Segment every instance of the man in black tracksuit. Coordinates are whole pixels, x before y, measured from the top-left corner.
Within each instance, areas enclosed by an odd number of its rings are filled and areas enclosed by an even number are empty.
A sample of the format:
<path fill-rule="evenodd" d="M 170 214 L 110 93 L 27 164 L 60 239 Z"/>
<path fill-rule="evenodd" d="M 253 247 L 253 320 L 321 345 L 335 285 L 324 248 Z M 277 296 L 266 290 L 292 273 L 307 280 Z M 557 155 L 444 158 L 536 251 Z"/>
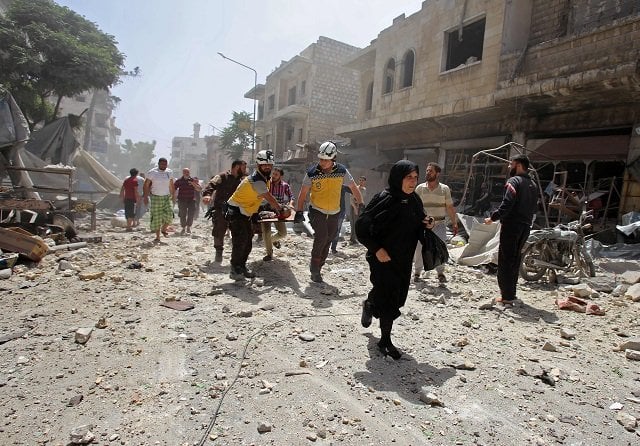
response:
<path fill-rule="evenodd" d="M 502 296 L 495 301 L 510 306 L 516 299 L 516 286 L 520 264 L 522 258 L 521 251 L 529 235 L 534 216 L 537 210 L 538 189 L 536 183 L 529 177 L 528 172 L 530 161 L 526 155 L 515 155 L 510 158 L 510 177 L 505 186 L 505 192 L 500 206 L 485 219 L 485 225 L 500 220 L 501 224 L 497 279 Z"/>

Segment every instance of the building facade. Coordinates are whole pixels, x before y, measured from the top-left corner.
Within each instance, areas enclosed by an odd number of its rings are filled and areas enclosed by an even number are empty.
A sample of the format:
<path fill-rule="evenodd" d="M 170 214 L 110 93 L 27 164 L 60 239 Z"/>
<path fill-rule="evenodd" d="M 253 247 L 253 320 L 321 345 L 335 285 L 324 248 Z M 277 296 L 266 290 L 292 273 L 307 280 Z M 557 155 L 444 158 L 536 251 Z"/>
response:
<path fill-rule="evenodd" d="M 74 96 L 62 98 L 59 110 L 59 116 L 75 115 L 82 118 L 78 136 L 81 146 L 108 169 L 113 169 L 113 154 L 120 152 L 120 140 L 121 130 L 115 124 L 116 119 L 112 114 L 117 104 L 115 100 L 108 90 L 100 89 L 94 89 Z M 54 97 L 52 101 L 58 99 Z"/>
<path fill-rule="evenodd" d="M 256 150 L 267 149 L 274 151 L 276 163 L 298 159 L 303 160 L 314 153 L 322 142 L 336 138 L 335 127 L 355 121 L 357 113 L 358 72 L 354 69 L 344 66 L 345 61 L 359 50 L 358 48 L 326 37 L 320 37 L 317 41 L 289 60 L 283 62 L 267 77 L 264 85 L 259 85 L 257 89 L 247 93 L 246 97 L 255 97 L 259 102 L 256 130 L 258 136 Z"/>
<path fill-rule="evenodd" d="M 208 150 L 206 137 L 200 137 L 201 124 L 197 123 L 193 123 L 193 135 L 186 137 L 179 137 L 177 136 L 172 138 L 172 145 L 171 158 L 169 161 L 169 167 L 174 171 L 174 175 L 177 179 L 181 174 L 182 168 L 189 168 L 192 175 L 204 180 L 208 179 L 211 173 L 210 171 Z"/>
<path fill-rule="evenodd" d="M 499 147 L 510 140 L 522 144 L 537 163 L 546 184 L 564 179 L 563 187 L 577 189 L 585 198 L 600 190 L 619 205 L 620 212 L 636 209 L 632 181 L 624 165 L 638 156 L 640 80 L 637 68 L 640 45 L 640 5 L 635 0 L 490 0 L 471 2 L 464 0 L 426 0 L 419 11 L 409 16 L 401 15 L 368 46 L 347 61 L 346 66 L 358 70 L 360 75 L 357 121 L 337 128 L 336 133 L 350 139 L 352 151 L 371 154 L 368 158 L 390 162 L 404 157 L 418 162 L 437 161 L 444 166 L 444 177 L 460 201 L 471 177 L 471 200 L 483 181 L 501 190 L 506 172 L 504 162 L 509 146 L 491 153 L 496 156 L 477 157 L 478 152 Z"/>

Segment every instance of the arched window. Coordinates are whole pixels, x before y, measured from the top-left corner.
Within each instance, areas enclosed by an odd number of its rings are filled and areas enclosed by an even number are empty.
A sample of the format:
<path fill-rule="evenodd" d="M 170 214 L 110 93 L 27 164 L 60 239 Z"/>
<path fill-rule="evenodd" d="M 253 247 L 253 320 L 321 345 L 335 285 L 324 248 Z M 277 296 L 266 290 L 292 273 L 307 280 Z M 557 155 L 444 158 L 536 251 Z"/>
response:
<path fill-rule="evenodd" d="M 402 88 L 409 87 L 413 85 L 413 77 L 415 57 L 413 50 L 409 50 L 404 54 L 403 65 Z"/>
<path fill-rule="evenodd" d="M 369 111 L 372 110 L 373 94 L 373 82 L 372 82 L 367 86 L 366 96 L 365 111 Z"/>
<path fill-rule="evenodd" d="M 394 84 L 395 68 L 395 61 L 392 57 L 388 62 L 385 69 L 384 77 L 384 81 L 383 83 L 384 87 L 383 94 L 389 93 L 393 91 Z"/>

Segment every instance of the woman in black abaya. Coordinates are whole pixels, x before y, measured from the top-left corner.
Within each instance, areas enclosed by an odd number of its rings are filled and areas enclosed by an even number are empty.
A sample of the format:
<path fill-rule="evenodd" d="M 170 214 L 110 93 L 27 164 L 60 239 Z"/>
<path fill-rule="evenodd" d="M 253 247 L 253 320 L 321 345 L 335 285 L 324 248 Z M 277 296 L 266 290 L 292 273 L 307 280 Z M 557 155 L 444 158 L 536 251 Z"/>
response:
<path fill-rule="evenodd" d="M 364 302 L 361 322 L 364 327 L 370 326 L 373 316 L 380 319 L 381 338 L 377 345 L 382 353 L 396 359 L 401 358 L 401 353 L 391 342 L 391 333 L 394 319 L 400 316 L 400 309 L 405 303 L 410 283 L 413 258 L 413 253 L 425 227 L 426 220 L 421 199 L 414 193 L 419 177 L 418 165 L 407 160 L 401 160 L 394 164 L 390 172 L 388 181 L 389 187 L 374 196 L 356 223 L 356 232 L 358 239 L 367 249 L 366 259 L 370 267 L 370 281 L 374 285 Z"/>

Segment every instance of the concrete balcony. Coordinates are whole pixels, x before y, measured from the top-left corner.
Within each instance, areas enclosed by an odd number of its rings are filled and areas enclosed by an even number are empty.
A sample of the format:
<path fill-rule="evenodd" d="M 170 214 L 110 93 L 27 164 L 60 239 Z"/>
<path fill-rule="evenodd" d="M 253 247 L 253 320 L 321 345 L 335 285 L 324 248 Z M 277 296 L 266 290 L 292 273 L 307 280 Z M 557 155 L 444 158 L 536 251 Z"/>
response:
<path fill-rule="evenodd" d="M 273 119 L 306 119 L 309 114 L 309 109 L 306 105 L 294 104 L 283 108 L 277 111 Z"/>

